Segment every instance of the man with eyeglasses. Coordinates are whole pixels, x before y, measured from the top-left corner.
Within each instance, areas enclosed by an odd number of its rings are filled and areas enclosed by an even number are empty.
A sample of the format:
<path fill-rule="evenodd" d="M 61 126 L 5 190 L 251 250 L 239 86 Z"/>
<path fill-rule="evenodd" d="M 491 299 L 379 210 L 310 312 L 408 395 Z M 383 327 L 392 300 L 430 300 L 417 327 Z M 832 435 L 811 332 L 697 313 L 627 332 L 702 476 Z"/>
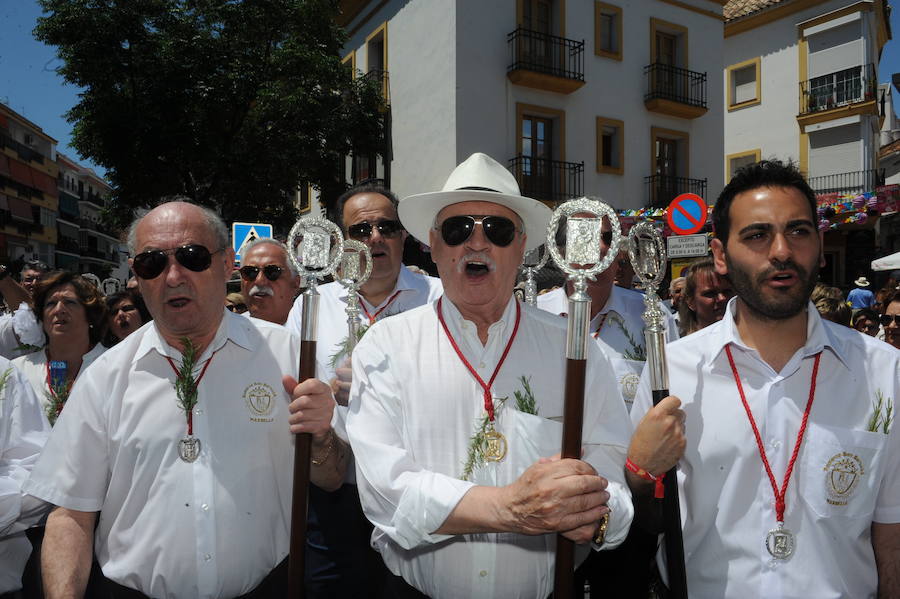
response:
<path fill-rule="evenodd" d="M 692 597 L 752 598 L 784 597 L 900 597 L 900 429 L 894 416 L 900 391 L 900 352 L 868 336 L 822 318 L 809 299 L 823 261 L 815 194 L 795 166 L 771 159 L 741 168 L 717 198 L 712 216 L 716 237 L 711 244 L 717 273 L 728 277 L 737 295 L 728 302 L 724 319 L 667 346 L 670 395 L 654 408 L 648 377 L 643 377 L 631 415 L 636 426 L 629 457 L 648 474 L 658 477 L 677 463 L 687 584 Z M 650 522 L 659 519 L 653 496 L 654 483 L 629 473 L 638 517 Z M 659 410 L 664 401 L 684 405 L 677 417 Z"/>
<path fill-rule="evenodd" d="M 301 285 L 300 278 L 287 254 L 288 250 L 284 243 L 270 238 L 258 238 L 244 246 L 241 251 L 242 265 L 239 270 L 241 277 L 241 293 L 246 300 L 250 316 L 284 326 Z"/>
<path fill-rule="evenodd" d="M 506 168 L 484 154 L 474 154 L 452 172 L 442 191 L 407 197 L 399 204 L 399 218 L 415 238 L 428 241 L 444 286 L 444 295 L 430 304 L 375 324 L 354 350 L 353 381 L 347 427 L 355 457 L 362 506 L 375 526 L 372 542 L 393 574 L 387 585 L 393 597 L 545 597 L 552 591 L 556 532 L 580 543 L 580 559 L 590 550 L 616 546 L 626 535 L 633 512 L 622 469 L 630 431 L 625 408 L 607 381 L 613 376 L 609 364 L 593 346 L 588 349 L 583 460 L 559 459 L 565 378 L 566 321 L 515 301 L 512 289 L 525 252 L 542 244 L 551 213 L 544 204 L 521 195 L 516 180 Z"/>
<path fill-rule="evenodd" d="M 44 333 L 31 307 L 32 294 L 35 287 L 50 269 L 44 262 L 34 260 L 25 262 L 20 275 L 20 283 L 9 276 L 10 272 L 6 266 L 0 265 L 0 292 L 7 305 L 7 312 L 0 316 L 0 356 L 11 360 L 22 355 L 36 351 L 44 344 Z"/>
<path fill-rule="evenodd" d="M 276 597 L 286 595 L 286 561 L 289 542 L 294 432 L 312 433 L 311 483 L 332 490 L 342 482 L 347 458 L 332 442 L 333 397 L 327 385 L 314 379 L 297 384 L 299 341 L 282 327 L 224 310 L 226 283 L 234 267 L 227 227 L 213 211 L 186 202 L 174 201 L 160 205 L 132 224 L 128 238 L 132 268 L 153 321 L 115 346 L 81 374 L 24 491 L 57 506 L 47 520 L 42 557 L 46 597 L 81 597 L 88 577 L 93 546 L 105 578 L 107 597 Z M 292 399 L 297 414 L 287 413 Z"/>
<path fill-rule="evenodd" d="M 439 279 L 411 272 L 402 262 L 403 248 L 407 235 L 397 216 L 397 197 L 383 186 L 367 184 L 349 189 L 336 202 L 337 219 L 346 237 L 367 244 L 373 257 L 371 278 L 360 288 L 359 317 L 363 332 L 375 322 L 424 304 L 439 296 L 443 290 Z M 314 489 L 310 493 L 307 558 L 307 592 L 310 597 L 376 597 L 385 574 L 382 562 L 368 544 L 372 528 L 360 509 L 354 469 L 350 466 L 344 486 L 335 493 Z M 319 321 L 317 345 L 318 378 L 330 382 L 338 405 L 335 410 L 335 429 L 342 444 L 347 442 L 345 428 L 347 401 L 351 383 L 350 357 L 346 353 L 348 331 L 346 310 L 348 291 L 336 281 L 319 287 Z M 287 327 L 299 335 L 302 328 L 302 298 L 297 298 L 288 318 Z"/>

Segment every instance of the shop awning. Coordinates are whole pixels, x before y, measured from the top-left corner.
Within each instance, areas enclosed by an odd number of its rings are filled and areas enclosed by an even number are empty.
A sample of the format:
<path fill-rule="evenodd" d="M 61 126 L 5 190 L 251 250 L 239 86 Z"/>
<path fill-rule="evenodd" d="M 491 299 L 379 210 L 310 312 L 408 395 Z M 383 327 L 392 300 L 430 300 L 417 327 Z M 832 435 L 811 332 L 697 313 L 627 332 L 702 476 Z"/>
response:
<path fill-rule="evenodd" d="M 899 252 L 876 259 L 871 264 L 872 271 L 884 271 L 900 269 L 900 252 Z"/>

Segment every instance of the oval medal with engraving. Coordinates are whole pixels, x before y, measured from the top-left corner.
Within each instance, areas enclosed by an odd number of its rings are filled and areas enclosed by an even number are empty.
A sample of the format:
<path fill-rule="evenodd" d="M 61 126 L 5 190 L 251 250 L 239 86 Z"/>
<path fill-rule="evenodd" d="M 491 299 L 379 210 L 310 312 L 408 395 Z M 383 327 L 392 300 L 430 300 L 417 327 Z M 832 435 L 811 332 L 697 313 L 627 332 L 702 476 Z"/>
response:
<path fill-rule="evenodd" d="M 768 532 L 766 540 L 766 547 L 769 553 L 776 559 L 788 559 L 792 554 L 794 550 L 795 541 L 793 533 L 779 524 L 778 527 Z"/>
<path fill-rule="evenodd" d="M 190 435 L 181 439 L 178 446 L 180 458 L 184 461 L 190 463 L 194 462 L 199 456 L 201 449 L 201 443 L 199 439 Z"/>
<path fill-rule="evenodd" d="M 491 428 L 484 433 L 484 455 L 486 461 L 499 462 L 503 460 L 507 454 L 508 446 L 505 436 Z"/>

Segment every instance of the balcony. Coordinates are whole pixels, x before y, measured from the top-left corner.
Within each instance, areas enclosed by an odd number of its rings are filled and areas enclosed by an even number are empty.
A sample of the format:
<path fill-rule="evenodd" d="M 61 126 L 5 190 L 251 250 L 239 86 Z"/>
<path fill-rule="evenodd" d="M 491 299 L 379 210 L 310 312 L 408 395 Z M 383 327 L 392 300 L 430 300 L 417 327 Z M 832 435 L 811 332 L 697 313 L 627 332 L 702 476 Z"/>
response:
<path fill-rule="evenodd" d="M 523 195 L 546 203 L 553 207 L 557 204 L 575 197 L 583 196 L 584 163 L 575 163 L 545 159 L 535 158 L 519 155 L 509 160 L 508 168 L 516 177 Z"/>
<path fill-rule="evenodd" d="M 17 141 L 7 134 L 0 132 L 0 148 L 7 147 L 15 151 L 19 158 L 27 162 L 32 161 L 40 164 L 44 164 L 45 157 L 39 152 L 22 143 Z"/>
<path fill-rule="evenodd" d="M 564 94 L 570 94 L 584 85 L 584 40 L 580 42 L 519 27 L 507 35 L 510 58 L 507 75 L 511 82 L 518 85 Z"/>
<path fill-rule="evenodd" d="M 884 185 L 885 181 L 885 169 L 870 169 L 868 170 L 848 172 L 808 178 L 808 183 L 817 195 L 826 194 L 853 195 L 874 191 L 876 187 Z"/>
<path fill-rule="evenodd" d="M 878 83 L 874 64 L 870 63 L 831 73 L 800 82 L 798 123 L 803 126 L 829 120 L 857 114 L 868 114 L 877 115 L 883 113 L 883 97 L 881 112 L 878 103 Z"/>
<path fill-rule="evenodd" d="M 665 208 L 678 196 L 684 193 L 693 193 L 705 199 L 707 187 L 707 180 L 664 175 L 652 175 L 644 178 L 648 191 L 649 205 L 653 208 Z"/>
<path fill-rule="evenodd" d="M 80 247 L 78 242 L 76 239 L 60 235 L 56 245 L 56 251 L 64 252 L 76 255 L 79 255 L 80 251 Z"/>
<path fill-rule="evenodd" d="M 658 63 L 654 63 L 644 67 L 647 84 L 647 91 L 644 97 L 645 108 L 650 111 L 681 118 L 692 119 L 700 117 L 708 111 L 707 102 L 707 73 L 696 72 L 675 66 Z"/>
<path fill-rule="evenodd" d="M 388 70 L 378 69 L 373 69 L 361 76 L 363 80 L 374 82 L 379 89 L 383 100 L 382 108 L 385 109 L 390 106 L 390 97 L 389 74 Z"/>

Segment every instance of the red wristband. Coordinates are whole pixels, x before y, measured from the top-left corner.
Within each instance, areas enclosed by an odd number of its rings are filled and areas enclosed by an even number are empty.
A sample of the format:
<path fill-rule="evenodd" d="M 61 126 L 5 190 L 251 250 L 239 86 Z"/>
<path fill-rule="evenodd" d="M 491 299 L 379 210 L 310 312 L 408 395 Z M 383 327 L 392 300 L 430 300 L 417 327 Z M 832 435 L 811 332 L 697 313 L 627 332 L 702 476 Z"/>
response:
<path fill-rule="evenodd" d="M 665 473 L 658 476 L 653 475 L 644 469 L 638 466 L 627 457 L 625 464 L 626 469 L 643 479 L 655 482 L 654 498 L 660 499 L 664 497 L 664 485 L 663 481 L 665 477 Z"/>

